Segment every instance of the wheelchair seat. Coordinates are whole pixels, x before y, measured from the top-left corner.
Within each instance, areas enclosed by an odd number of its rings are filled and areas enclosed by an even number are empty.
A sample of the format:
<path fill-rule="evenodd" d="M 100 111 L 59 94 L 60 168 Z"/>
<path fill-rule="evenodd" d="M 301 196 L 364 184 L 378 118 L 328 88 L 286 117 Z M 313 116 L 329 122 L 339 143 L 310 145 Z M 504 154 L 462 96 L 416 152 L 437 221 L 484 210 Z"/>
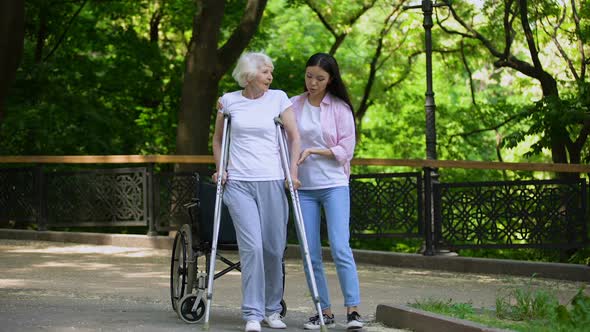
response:
<path fill-rule="evenodd" d="M 192 236 L 193 242 L 193 249 L 197 250 L 207 248 L 211 248 L 212 242 L 216 193 L 216 184 L 204 181 L 198 181 L 197 196 L 197 203 L 190 208 Z M 227 207 L 223 203 L 222 208 L 221 221 L 218 239 L 218 244 L 217 248 L 221 250 L 237 250 L 237 241 L 234 227 Z"/>

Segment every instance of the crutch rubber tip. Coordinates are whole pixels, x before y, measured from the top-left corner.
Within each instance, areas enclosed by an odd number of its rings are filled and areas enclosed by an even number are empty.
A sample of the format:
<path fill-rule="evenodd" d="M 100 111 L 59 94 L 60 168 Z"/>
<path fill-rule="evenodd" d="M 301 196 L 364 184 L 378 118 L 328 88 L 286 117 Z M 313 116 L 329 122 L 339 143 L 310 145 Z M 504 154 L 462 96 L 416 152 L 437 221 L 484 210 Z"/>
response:
<path fill-rule="evenodd" d="M 208 323 L 204 323 L 202 327 L 202 330 L 205 331 L 209 331 L 209 323 L 207 322 Z M 328 330 L 324 331 L 327 332 L 327 331 Z"/>
<path fill-rule="evenodd" d="M 322 327 L 321 325 L 320 331 L 323 332 L 328 332 L 328 328 L 324 325 Z"/>

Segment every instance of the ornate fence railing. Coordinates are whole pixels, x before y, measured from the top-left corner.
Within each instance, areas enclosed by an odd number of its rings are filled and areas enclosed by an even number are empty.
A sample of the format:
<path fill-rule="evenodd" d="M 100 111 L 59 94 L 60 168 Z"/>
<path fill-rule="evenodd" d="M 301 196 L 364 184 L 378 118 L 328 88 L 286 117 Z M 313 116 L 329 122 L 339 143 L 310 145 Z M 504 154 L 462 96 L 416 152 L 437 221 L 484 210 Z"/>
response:
<path fill-rule="evenodd" d="M 399 238 L 404 237 L 419 238 L 423 236 L 424 223 L 422 209 L 422 178 L 419 172 L 406 173 L 387 173 L 355 174 L 351 175 L 350 184 L 350 227 L 352 239 L 381 238 Z M 294 223 L 289 223 L 288 230 L 289 240 L 296 240 L 296 232 Z M 326 223 L 322 221 L 320 228 L 322 239 L 326 242 L 327 236 Z"/>
<path fill-rule="evenodd" d="M 351 210 L 351 217 L 350 226 L 353 236 L 360 238 L 406 237 L 422 237 L 424 222 L 422 212 L 422 173 L 414 172 L 412 173 L 352 174 L 350 182 Z"/>
<path fill-rule="evenodd" d="M 151 223 L 153 213 L 149 199 L 151 183 L 146 167 L 61 171 L 44 170 L 43 167 L 17 168 L 0 169 L 0 220 L 5 221 L 35 223 L 41 231 L 51 227 L 87 227 L 110 226 L 145 226 Z"/>
<path fill-rule="evenodd" d="M 156 216 L 154 228 L 158 231 L 165 231 L 174 230 L 180 225 L 191 222 L 185 206 L 188 203 L 194 198 L 198 196 L 198 183 L 201 179 L 197 173 L 187 172 L 166 172 L 155 174 L 154 179 L 155 186 L 153 191 L 154 199 L 154 208 Z"/>
<path fill-rule="evenodd" d="M 45 200 L 38 204 L 45 205 L 46 226 L 59 227 L 76 226 L 80 227 L 113 226 L 142 226 L 150 223 L 152 215 L 148 200 L 149 190 L 148 172 L 146 167 L 138 167 L 134 168 L 100 169 L 91 170 L 61 171 L 42 173 L 41 188 Z"/>
<path fill-rule="evenodd" d="M 590 220 L 588 186 L 585 179 L 451 183 L 440 183 L 436 177 L 432 178 L 432 167 L 450 167 L 484 169 L 506 169 L 590 173 L 590 166 L 584 165 L 493 163 L 461 162 L 455 161 L 362 159 L 352 161 L 357 165 L 424 167 L 422 172 L 358 174 L 351 175 L 351 237 L 358 239 L 376 239 L 398 237 L 423 238 L 427 255 L 440 248 L 503 248 L 526 247 L 551 248 L 578 248 L 590 245 L 588 233 Z M 7 222 L 36 224 L 40 230 L 62 227 L 126 226 L 149 226 L 149 234 L 176 229 L 180 225 L 189 221 L 185 206 L 197 194 L 199 177 L 194 173 L 156 172 L 154 166 L 159 163 L 213 163 L 210 156 L 33 156 L 27 157 L 0 157 L 0 214 L 0 227 Z M 51 163 L 62 164 L 142 164 L 137 167 L 58 171 L 42 165 Z M 35 164 L 35 167 L 9 167 L 13 163 Z"/>
<path fill-rule="evenodd" d="M 25 168 L 16 168 L 0 169 L 0 221 L 15 221 L 32 223 L 34 222 L 41 223 L 40 219 L 42 212 L 42 203 L 44 199 L 41 188 L 42 184 L 40 182 L 41 177 L 38 173 L 43 170 L 39 167 L 29 167 Z"/>
<path fill-rule="evenodd" d="M 588 242 L 588 194 L 586 181 L 582 179 L 574 180 L 505 181 L 499 182 L 455 183 L 440 183 L 435 185 L 435 239 L 437 247 L 460 248 L 504 248 L 527 247 L 560 248 L 579 248 Z"/>

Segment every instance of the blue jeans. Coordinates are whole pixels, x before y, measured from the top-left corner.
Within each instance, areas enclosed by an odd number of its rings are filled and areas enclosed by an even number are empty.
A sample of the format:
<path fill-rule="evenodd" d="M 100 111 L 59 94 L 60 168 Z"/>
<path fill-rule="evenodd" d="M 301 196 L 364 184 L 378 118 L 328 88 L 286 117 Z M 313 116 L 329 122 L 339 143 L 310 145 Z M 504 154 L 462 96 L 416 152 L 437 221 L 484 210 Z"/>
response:
<path fill-rule="evenodd" d="M 303 216 L 310 257 L 312 262 L 314 275 L 320 298 L 322 311 L 331 307 L 328 287 L 322 261 L 322 251 L 320 233 L 320 212 L 323 207 L 327 222 L 328 236 L 332 255 L 336 268 L 341 290 L 344 298 L 344 307 L 351 307 L 360 305 L 360 296 L 358 276 L 354 259 L 349 243 L 350 233 L 349 229 L 350 209 L 349 186 L 343 186 L 316 190 L 299 190 L 300 203 Z M 310 281 L 306 271 L 307 282 L 311 289 Z"/>

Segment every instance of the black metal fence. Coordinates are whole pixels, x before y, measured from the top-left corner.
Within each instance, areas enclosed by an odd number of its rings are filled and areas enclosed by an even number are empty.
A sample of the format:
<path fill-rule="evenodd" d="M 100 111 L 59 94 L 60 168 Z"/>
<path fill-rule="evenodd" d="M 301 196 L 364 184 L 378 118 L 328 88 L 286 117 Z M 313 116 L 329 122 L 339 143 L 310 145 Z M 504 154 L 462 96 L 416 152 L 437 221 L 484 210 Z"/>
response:
<path fill-rule="evenodd" d="M 542 247 L 547 248 L 579 248 L 588 243 L 588 196 L 587 183 L 583 178 L 578 180 L 551 180 L 462 183 L 442 183 L 434 185 L 435 195 L 435 240 L 439 247 L 462 248 Z"/>
<path fill-rule="evenodd" d="M 423 189 L 421 173 L 393 173 L 352 175 L 350 183 L 351 207 L 351 220 L 350 225 L 353 236 L 360 238 L 407 237 L 423 237 L 424 222 L 422 204 Z"/>
<path fill-rule="evenodd" d="M 44 198 L 43 195 L 42 170 L 39 166 L 35 168 L 5 169 L 0 169 L 0 220 L 7 221 L 13 221 L 31 223 L 36 222 L 42 225 L 43 205 Z"/>
<path fill-rule="evenodd" d="M 37 204 L 42 207 L 43 214 L 41 220 L 45 219 L 45 226 L 57 227 L 78 226 L 82 227 L 115 225 L 120 226 L 139 226 L 149 224 L 152 217 L 152 212 L 148 201 L 149 185 L 147 167 L 124 168 L 42 173 L 40 182 L 44 185 L 40 188 L 45 199 Z"/>
<path fill-rule="evenodd" d="M 350 182 L 351 202 L 351 235 L 355 239 L 403 237 L 424 238 L 428 251 L 441 248 L 507 248 L 528 247 L 551 248 L 577 248 L 589 245 L 588 230 L 589 219 L 588 202 L 588 186 L 585 179 L 573 181 L 553 180 L 452 183 L 439 183 L 431 180 L 426 172 L 353 175 Z M 66 171 L 49 171 L 41 167 L 0 169 L 0 225 L 5 222 L 36 224 L 39 230 L 63 227 L 128 226 L 149 226 L 148 234 L 171 230 L 190 221 L 184 205 L 197 195 L 199 177 L 194 173 L 158 173 L 152 166 L 126 168 Z"/>

